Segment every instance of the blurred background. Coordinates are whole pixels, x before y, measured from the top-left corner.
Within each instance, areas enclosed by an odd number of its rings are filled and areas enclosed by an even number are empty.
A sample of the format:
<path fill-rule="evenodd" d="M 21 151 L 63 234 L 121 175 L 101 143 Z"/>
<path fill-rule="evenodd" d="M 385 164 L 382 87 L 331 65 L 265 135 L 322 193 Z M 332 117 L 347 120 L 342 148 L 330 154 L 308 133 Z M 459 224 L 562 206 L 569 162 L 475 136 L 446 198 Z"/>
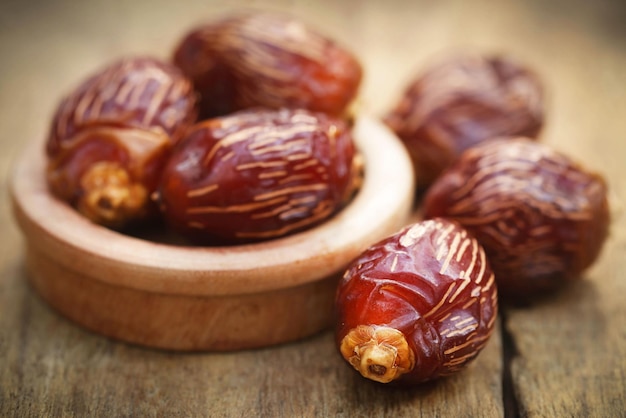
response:
<path fill-rule="evenodd" d="M 360 97 L 360 109 L 380 116 L 397 100 L 402 89 L 428 62 L 439 55 L 466 49 L 508 53 L 535 69 L 546 82 L 549 100 L 543 139 L 598 168 L 616 173 L 623 161 L 625 139 L 616 137 L 617 132 L 626 132 L 626 3 L 622 0 L 505 0 L 501 1 L 479 0 L 410 0 L 362 1 L 250 0 L 244 1 L 190 0 L 88 0 L 2 0 L 0 7 L 0 138 L 3 147 L 2 168 L 7 167 L 26 141 L 44 135 L 52 112 L 60 97 L 91 72 L 120 56 L 142 54 L 169 58 L 174 46 L 191 27 L 241 9 L 269 9 L 292 13 L 348 47 L 361 59 L 366 71 Z M 613 176 L 614 190 L 625 190 L 621 176 Z M 597 152 L 599 147 L 618 146 L 614 152 Z"/>
<path fill-rule="evenodd" d="M 1 126 L 2 140 L 17 144 L 44 132 L 47 120 L 58 98 L 88 73 L 121 55 L 146 54 L 167 58 L 182 35 L 192 26 L 242 8 L 286 11 L 300 17 L 353 50 L 361 59 L 366 70 L 361 98 L 366 111 L 377 113 L 385 111 L 397 97 L 401 89 L 426 61 L 439 54 L 462 49 L 472 49 L 510 53 L 534 67 L 546 80 L 551 99 L 546 135 L 554 136 L 554 141 L 582 141 L 580 130 L 565 122 L 569 120 L 586 121 L 599 113 L 606 116 L 605 124 L 613 123 L 620 104 L 624 106 L 626 43 L 626 2 L 619 0 L 599 0 L 591 2 L 582 0 L 470 0 L 309 1 L 305 0 L 240 1 L 192 0 L 87 0 L 3 0 L 0 5 L 0 111 L 10 126 Z M 578 99 L 591 92 L 604 96 L 603 108 L 580 103 Z M 17 122 L 22 124 L 27 113 L 28 126 L 13 126 Z M 21 138 L 6 138 L 19 133 Z M 599 126 L 596 135 L 603 135 Z"/>

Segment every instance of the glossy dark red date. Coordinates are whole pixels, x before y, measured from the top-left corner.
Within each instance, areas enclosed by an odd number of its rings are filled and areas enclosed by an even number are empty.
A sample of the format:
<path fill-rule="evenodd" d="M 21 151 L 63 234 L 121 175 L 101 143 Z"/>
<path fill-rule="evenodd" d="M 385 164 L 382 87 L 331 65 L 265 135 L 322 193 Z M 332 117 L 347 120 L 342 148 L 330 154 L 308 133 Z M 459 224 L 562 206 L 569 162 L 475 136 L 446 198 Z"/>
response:
<path fill-rule="evenodd" d="M 359 256 L 349 267 L 339 285 L 336 299 L 337 325 L 336 341 L 343 358 L 365 377 L 383 383 L 415 384 L 457 372 L 476 356 L 489 339 L 497 314 L 497 294 L 494 276 L 482 247 L 467 231 L 456 222 L 444 219 L 434 219 L 412 225 L 372 246 Z"/>
<path fill-rule="evenodd" d="M 196 124 L 175 150 L 164 171 L 159 195 L 164 216 L 174 228 L 196 241 L 220 240 L 226 242 L 251 241 L 275 238 L 311 227 L 325 220 L 347 203 L 360 179 L 355 148 L 349 127 L 343 120 L 320 113 L 286 109 L 282 110 L 249 110 Z"/>
<path fill-rule="evenodd" d="M 303 108 L 341 116 L 356 96 L 362 75 L 362 69 L 356 58 L 344 48 L 294 18 L 285 15 L 266 13 L 257 13 L 231 17 L 194 30 L 185 36 L 174 52 L 174 61 L 194 82 L 201 95 L 201 104 L 207 116 L 214 116 L 235 110 L 259 106 L 277 109 L 282 108 Z"/>
<path fill-rule="evenodd" d="M 46 145 L 48 161 L 47 179 L 53 193 L 76 207 L 81 213 L 97 223 L 116 228 L 120 228 L 146 217 L 154 211 L 149 197 L 158 183 L 160 172 L 171 147 L 196 119 L 196 100 L 192 85 L 175 66 L 150 58 L 141 57 L 120 60 L 103 69 L 86 80 L 61 101 L 54 117 Z"/>
<path fill-rule="evenodd" d="M 495 272 L 500 292 L 508 297 L 517 298 L 539 294 L 556 287 L 563 282 L 576 277 L 596 259 L 608 234 L 610 219 L 606 184 L 602 177 L 585 169 L 566 156 L 544 145 L 522 138 L 486 143 L 466 151 L 453 166 L 432 185 L 425 197 L 424 212 L 426 217 L 449 217 L 464 225 L 484 246 Z"/>
<path fill-rule="evenodd" d="M 528 68 L 505 56 L 484 56 L 466 54 L 451 57 L 426 69 L 408 86 L 399 102 L 386 118 L 387 123 L 405 143 L 415 164 L 418 187 L 425 188 L 466 149 L 483 141 L 498 137 L 522 135 L 535 138 L 542 128 L 544 116 L 543 87 L 538 77 Z"/>

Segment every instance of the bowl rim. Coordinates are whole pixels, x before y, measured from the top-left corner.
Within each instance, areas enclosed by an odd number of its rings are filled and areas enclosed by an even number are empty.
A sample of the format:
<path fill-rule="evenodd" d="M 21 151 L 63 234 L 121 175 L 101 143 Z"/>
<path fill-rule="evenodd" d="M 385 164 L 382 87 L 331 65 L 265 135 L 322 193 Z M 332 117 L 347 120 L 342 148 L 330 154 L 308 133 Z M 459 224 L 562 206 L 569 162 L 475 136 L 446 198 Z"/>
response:
<path fill-rule="evenodd" d="M 392 228 L 398 228 L 410 215 L 415 190 L 412 164 L 403 144 L 382 122 L 367 116 L 356 117 L 354 128 L 355 141 L 364 158 L 365 174 L 361 188 L 350 203 L 334 216 L 318 226 L 289 236 L 262 242 L 224 247 L 202 247 L 161 243 L 128 235 L 94 224 L 49 193 L 45 179 L 46 158 L 42 139 L 30 143 L 14 166 L 10 183 L 10 190 L 15 216 L 30 249 L 70 269 L 111 285 L 147 291 L 188 295 L 226 295 L 255 293 L 302 285 L 335 275 L 367 246 L 382 238 Z"/>

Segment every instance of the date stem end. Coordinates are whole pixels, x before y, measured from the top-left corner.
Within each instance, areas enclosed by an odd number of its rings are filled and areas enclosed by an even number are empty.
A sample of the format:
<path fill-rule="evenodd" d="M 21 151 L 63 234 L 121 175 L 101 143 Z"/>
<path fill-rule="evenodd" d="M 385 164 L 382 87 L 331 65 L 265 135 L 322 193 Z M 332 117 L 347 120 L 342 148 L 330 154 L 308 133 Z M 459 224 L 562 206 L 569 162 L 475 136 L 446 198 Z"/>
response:
<path fill-rule="evenodd" d="M 79 211 L 88 218 L 96 223 L 115 228 L 123 226 L 131 220 L 140 218 L 144 215 L 148 193 L 142 185 L 132 182 L 127 171 L 117 163 L 107 161 L 94 164 L 81 178 L 81 188 L 84 192 L 77 205 Z"/>
<path fill-rule="evenodd" d="M 340 350 L 344 359 L 354 367 L 364 377 L 382 383 L 388 383 L 411 371 L 415 364 L 415 357 L 413 351 L 409 346 L 403 333 L 394 328 L 384 326 L 368 325 L 359 325 L 351 330 L 342 340 Z"/>

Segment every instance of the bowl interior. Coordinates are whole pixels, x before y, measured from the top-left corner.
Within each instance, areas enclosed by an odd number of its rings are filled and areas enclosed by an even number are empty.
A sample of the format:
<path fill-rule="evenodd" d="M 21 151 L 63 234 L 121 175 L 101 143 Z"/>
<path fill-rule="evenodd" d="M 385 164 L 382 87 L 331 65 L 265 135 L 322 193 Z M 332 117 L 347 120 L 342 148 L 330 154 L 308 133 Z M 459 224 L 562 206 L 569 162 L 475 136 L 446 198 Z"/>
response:
<path fill-rule="evenodd" d="M 94 224 L 49 193 L 45 180 L 45 159 L 42 141 L 33 141 L 15 166 L 11 186 L 15 214 L 31 248 L 72 269 L 87 272 L 94 278 L 111 284 L 149 291 L 196 295 L 221 295 L 251 293 L 296 286 L 335 274 L 367 246 L 404 225 L 410 214 L 414 192 L 414 181 L 411 163 L 402 144 L 383 124 L 371 118 L 361 116 L 355 122 L 354 135 L 365 162 L 365 177 L 361 188 L 352 201 L 341 212 L 317 227 L 289 236 L 259 243 L 222 247 L 197 247 L 171 242 L 162 236 L 155 236 L 151 239 L 123 234 Z"/>

